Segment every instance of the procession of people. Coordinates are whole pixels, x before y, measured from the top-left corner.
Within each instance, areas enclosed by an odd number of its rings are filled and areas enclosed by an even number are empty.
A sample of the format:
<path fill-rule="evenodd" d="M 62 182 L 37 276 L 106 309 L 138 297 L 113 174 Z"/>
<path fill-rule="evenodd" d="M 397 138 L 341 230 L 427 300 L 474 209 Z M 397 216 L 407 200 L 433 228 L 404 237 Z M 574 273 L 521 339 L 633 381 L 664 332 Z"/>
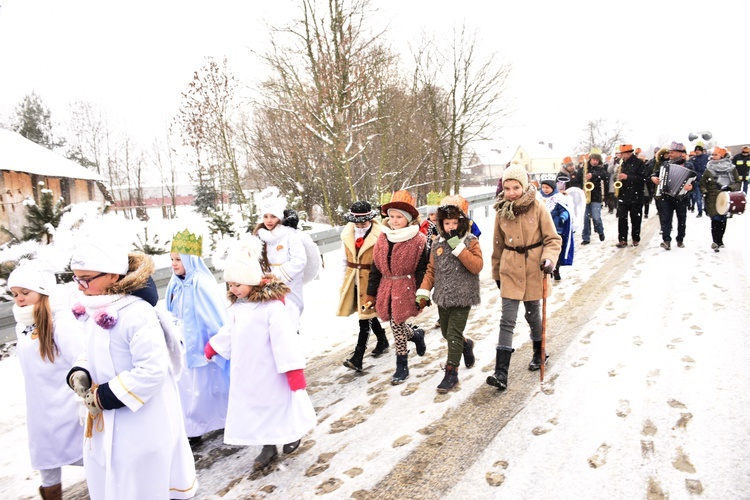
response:
<path fill-rule="evenodd" d="M 172 274 L 162 309 L 152 277 L 154 266 L 149 256 L 91 239 L 77 243 L 70 264 L 79 293 L 69 305 L 55 299 L 57 287 L 47 265 L 39 260 L 19 266 L 9 277 L 25 381 L 29 419 L 29 445 L 33 467 L 40 471 L 43 499 L 62 499 L 61 465 L 83 465 L 91 499 L 146 498 L 192 498 L 199 487 L 191 447 L 197 447 L 206 433 L 223 429 L 226 444 L 262 447 L 250 470 L 263 470 L 279 458 L 278 445 L 286 456 L 294 453 L 317 423 L 313 394 L 306 393 L 305 354 L 299 341 L 305 278 L 320 271 L 320 257 L 307 250 L 299 231 L 283 196 L 272 190 L 260 203 L 261 224 L 231 244 L 224 267 L 227 296 L 216 294 L 217 283 L 203 260 L 202 239 L 186 229 L 174 234 L 171 250 Z M 529 172 L 516 163 L 506 166 L 496 199 L 491 258 L 487 261 L 502 304 L 495 350 L 495 368 L 485 383 L 502 391 L 507 389 L 518 311 L 522 301 L 533 349 L 527 370 L 541 370 L 549 357 L 544 348 L 542 306 L 548 280 L 561 280 L 560 265 L 574 265 L 575 239 L 589 246 L 592 225 L 601 245 L 605 240 L 601 212 L 611 188 L 618 222 L 617 248 L 640 245 L 643 214 L 653 192 L 660 221 L 661 248 L 671 251 L 674 218 L 676 248 L 686 247 L 688 210 L 694 193 L 699 193 L 698 214 L 710 217 L 713 252 L 722 250 L 729 218 L 744 211 L 746 172 L 740 173 L 737 164 L 745 165 L 750 147 L 734 158 L 720 145 L 711 149 L 703 171 L 698 173 L 683 144 L 675 141 L 665 148 L 655 148 L 653 159 L 639 157 L 632 144 L 619 145 L 613 159 L 605 163 L 599 150 L 591 150 L 576 168 L 567 156 L 561 171 L 534 182 Z M 371 331 L 377 339 L 370 355 L 377 358 L 393 348 L 396 366 L 389 383 L 399 386 L 410 377 L 410 344 L 421 357 L 430 349 L 423 329 L 415 323 L 423 311 L 435 304 L 447 350 L 443 381 L 434 389 L 442 395 L 459 387 L 459 366 L 474 367 L 475 343 L 465 330 L 472 311 L 484 301 L 478 277 L 485 263 L 466 199 L 458 194 L 444 195 L 429 211 L 435 219 L 424 225 L 414 194 L 400 189 L 378 208 L 358 199 L 342 217 L 348 222 L 341 233 L 342 281 L 339 296 L 332 304 L 332 314 L 358 317 L 354 351 L 342 365 L 361 374 Z M 577 235 L 572 221 L 578 208 L 568 198 L 574 189 L 586 191 L 583 234 Z M 77 414 L 85 410 L 82 427 Z"/>

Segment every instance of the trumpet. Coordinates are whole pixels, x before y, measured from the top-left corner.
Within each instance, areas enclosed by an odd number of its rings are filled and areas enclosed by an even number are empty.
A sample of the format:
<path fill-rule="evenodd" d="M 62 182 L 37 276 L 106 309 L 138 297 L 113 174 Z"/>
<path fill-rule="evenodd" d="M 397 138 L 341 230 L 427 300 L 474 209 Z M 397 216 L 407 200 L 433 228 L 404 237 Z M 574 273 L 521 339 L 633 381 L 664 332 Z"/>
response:
<path fill-rule="evenodd" d="M 616 170 L 615 176 L 617 180 L 613 183 L 614 189 L 614 195 L 616 198 L 619 197 L 619 191 L 622 187 L 622 183 L 619 179 L 619 176 L 621 172 L 622 166 L 622 162 L 620 162 Z"/>

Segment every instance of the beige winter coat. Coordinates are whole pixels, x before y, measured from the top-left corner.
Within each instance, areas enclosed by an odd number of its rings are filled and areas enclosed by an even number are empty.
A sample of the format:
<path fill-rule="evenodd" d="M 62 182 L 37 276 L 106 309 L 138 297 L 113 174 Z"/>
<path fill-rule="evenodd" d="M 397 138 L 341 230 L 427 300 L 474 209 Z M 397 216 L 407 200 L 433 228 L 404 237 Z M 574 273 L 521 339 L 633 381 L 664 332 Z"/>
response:
<path fill-rule="evenodd" d="M 553 265 L 557 262 L 561 247 L 561 237 L 557 233 L 552 217 L 543 202 L 537 199 L 535 189 L 531 184 L 522 197 L 514 202 L 506 202 L 501 194 L 495 208 L 497 212 L 494 231 L 493 251 L 491 259 L 493 279 L 501 281 L 501 297 L 515 300 L 530 301 L 541 299 L 543 294 L 543 273 L 539 267 L 545 259 L 549 259 Z M 541 241 L 542 245 L 522 253 L 510 249 L 530 246 Z"/>
<path fill-rule="evenodd" d="M 337 312 L 337 316 L 349 316 L 357 311 L 359 319 L 370 319 L 378 316 L 374 308 L 367 309 L 368 313 L 362 313 L 362 307 L 366 301 L 368 280 L 373 259 L 373 249 L 376 242 L 381 233 L 381 226 L 377 221 L 372 220 L 372 227 L 358 252 L 355 245 L 354 231 L 355 227 L 354 223 L 348 223 L 342 231 L 341 236 L 347 262 L 345 274 L 342 286 L 340 290 L 340 299 Z M 357 295 L 355 298 L 355 286 Z"/>

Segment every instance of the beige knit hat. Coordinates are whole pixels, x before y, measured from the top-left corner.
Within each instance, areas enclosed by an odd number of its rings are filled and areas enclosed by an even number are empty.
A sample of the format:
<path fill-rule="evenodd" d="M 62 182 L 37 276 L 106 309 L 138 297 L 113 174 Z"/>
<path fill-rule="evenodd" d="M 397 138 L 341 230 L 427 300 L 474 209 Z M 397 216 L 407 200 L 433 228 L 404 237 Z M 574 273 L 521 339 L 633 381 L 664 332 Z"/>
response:
<path fill-rule="evenodd" d="M 527 171 L 521 165 L 517 164 L 512 164 L 504 170 L 502 176 L 503 183 L 508 180 L 514 180 L 518 181 L 521 185 L 524 191 L 528 188 L 529 182 L 529 176 Z"/>

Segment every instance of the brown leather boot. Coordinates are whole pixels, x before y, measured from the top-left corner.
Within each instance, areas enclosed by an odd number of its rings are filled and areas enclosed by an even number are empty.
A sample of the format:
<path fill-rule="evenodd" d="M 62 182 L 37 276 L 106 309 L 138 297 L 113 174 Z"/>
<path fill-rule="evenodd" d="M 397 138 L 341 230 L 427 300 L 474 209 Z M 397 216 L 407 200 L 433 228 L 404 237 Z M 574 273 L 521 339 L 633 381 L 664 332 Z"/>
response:
<path fill-rule="evenodd" d="M 62 500 L 62 484 L 58 482 L 58 484 L 46 487 L 40 485 L 39 491 L 41 496 L 43 500 Z"/>

